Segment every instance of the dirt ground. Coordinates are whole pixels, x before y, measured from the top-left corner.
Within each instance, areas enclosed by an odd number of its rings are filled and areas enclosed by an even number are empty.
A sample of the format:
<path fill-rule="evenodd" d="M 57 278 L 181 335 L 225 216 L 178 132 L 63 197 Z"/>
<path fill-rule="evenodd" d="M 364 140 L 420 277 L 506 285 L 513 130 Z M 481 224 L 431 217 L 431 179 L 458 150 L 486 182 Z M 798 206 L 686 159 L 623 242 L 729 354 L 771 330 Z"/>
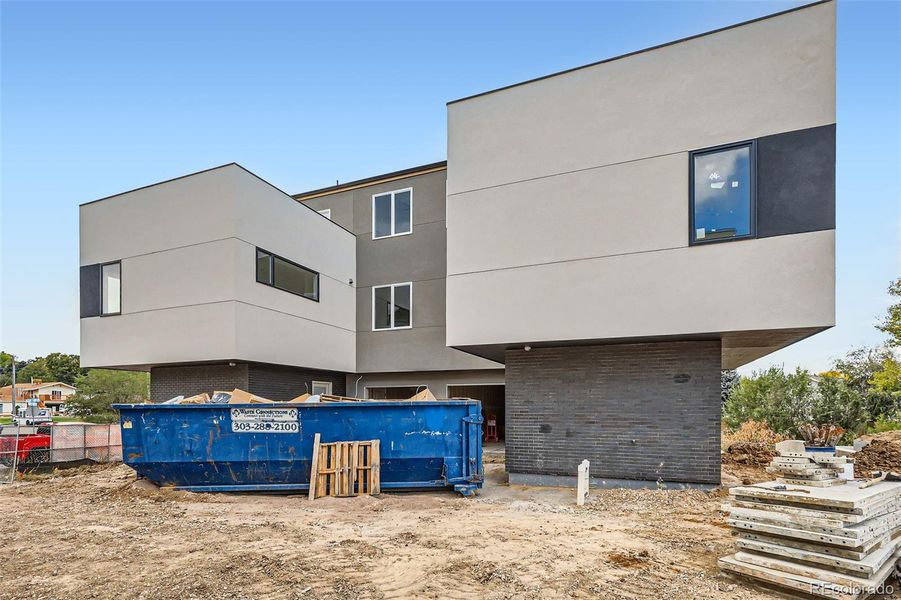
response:
<path fill-rule="evenodd" d="M 590 504 L 577 508 L 572 490 L 505 485 L 502 464 L 486 464 L 488 481 L 480 497 L 465 499 L 450 493 L 399 493 L 348 499 L 325 498 L 311 502 L 301 495 L 199 494 L 156 489 L 124 465 L 83 467 L 0 487 L 0 505 L 5 518 L 0 529 L 0 598 L 62 599 L 351 598 L 772 598 L 766 591 L 719 574 L 716 559 L 732 551 L 732 540 L 719 510 L 725 490 L 592 490 Z"/>

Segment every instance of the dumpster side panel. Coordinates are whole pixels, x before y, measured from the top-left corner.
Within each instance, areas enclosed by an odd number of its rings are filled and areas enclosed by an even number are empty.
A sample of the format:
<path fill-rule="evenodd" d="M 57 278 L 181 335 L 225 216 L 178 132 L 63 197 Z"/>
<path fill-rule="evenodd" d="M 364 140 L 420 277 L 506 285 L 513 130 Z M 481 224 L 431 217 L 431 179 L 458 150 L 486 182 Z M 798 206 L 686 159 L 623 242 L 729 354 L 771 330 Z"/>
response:
<path fill-rule="evenodd" d="M 286 405 L 119 405 L 124 461 L 143 476 L 157 484 L 199 488 L 206 487 L 260 489 L 308 489 L 314 434 L 319 433 L 323 442 L 379 439 L 381 443 L 381 481 L 384 489 L 411 489 L 465 485 L 479 487 L 482 480 L 481 445 L 481 409 L 478 401 L 338 403 Z M 255 412 L 266 413 L 259 419 Z"/>

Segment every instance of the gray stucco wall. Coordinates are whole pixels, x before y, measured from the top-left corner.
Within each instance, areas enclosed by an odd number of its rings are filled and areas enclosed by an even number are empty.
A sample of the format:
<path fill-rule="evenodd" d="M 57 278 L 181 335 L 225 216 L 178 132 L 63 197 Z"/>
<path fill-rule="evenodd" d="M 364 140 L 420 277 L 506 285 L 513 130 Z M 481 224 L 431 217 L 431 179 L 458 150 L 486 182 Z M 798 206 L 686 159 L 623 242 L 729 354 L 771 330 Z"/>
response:
<path fill-rule="evenodd" d="M 476 352 L 479 348 L 653 340 L 699 334 L 723 337 L 725 347 L 735 348 L 734 332 L 757 332 L 754 341 L 723 359 L 750 361 L 835 324 L 834 154 L 830 134 L 835 123 L 835 3 L 823 3 L 448 104 L 447 254 L 447 345 Z M 761 185 L 759 238 L 689 246 L 689 158 L 691 151 L 758 139 Z M 717 85 L 718 73 L 733 73 L 736 84 Z"/>
<path fill-rule="evenodd" d="M 263 362 L 350 372 L 355 369 L 355 292 L 350 281 L 356 274 L 355 236 L 239 166 L 230 164 L 80 206 L 80 266 L 121 260 L 121 316 L 81 318 L 81 366 L 146 368 L 181 363 Z M 255 247 L 260 247 L 319 272 L 320 303 L 256 282 Z"/>
<path fill-rule="evenodd" d="M 330 207 L 333 220 L 351 229 L 356 236 L 356 326 L 357 336 L 356 373 L 489 369 L 501 367 L 497 363 L 446 347 L 446 279 L 447 269 L 445 209 L 446 193 L 446 170 L 440 170 L 301 201 L 317 211 Z M 372 195 L 411 187 L 413 191 L 413 226 L 411 234 L 388 238 L 372 239 Z M 413 282 L 412 328 L 392 331 L 374 331 L 372 325 L 372 287 L 403 282 Z"/>
<path fill-rule="evenodd" d="M 590 460 L 592 477 L 602 478 L 720 484 L 720 344 L 716 341 L 545 348 L 506 351 L 506 469 L 512 474 L 574 475 L 582 459 Z"/>

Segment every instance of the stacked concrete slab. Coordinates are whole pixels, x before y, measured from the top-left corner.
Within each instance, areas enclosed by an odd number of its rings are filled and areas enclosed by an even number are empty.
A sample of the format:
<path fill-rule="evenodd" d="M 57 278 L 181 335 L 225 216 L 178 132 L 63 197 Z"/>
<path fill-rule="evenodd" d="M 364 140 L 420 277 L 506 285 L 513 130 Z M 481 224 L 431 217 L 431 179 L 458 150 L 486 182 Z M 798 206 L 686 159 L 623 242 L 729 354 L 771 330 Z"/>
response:
<path fill-rule="evenodd" d="M 822 597 L 857 599 L 875 593 L 894 571 L 901 549 L 901 483 L 883 482 L 862 489 L 861 482 L 852 481 L 835 487 L 787 486 L 776 481 L 730 489 L 730 502 L 723 507 L 728 514 L 728 523 L 737 534 L 737 552 L 718 561 L 722 569 L 775 586 Z"/>
<path fill-rule="evenodd" d="M 852 458 L 819 452 L 805 452 L 802 446 L 801 451 L 789 450 L 780 450 L 780 454 L 773 459 L 767 471 L 777 476 L 777 482 L 792 485 L 804 485 L 816 487 L 826 487 L 845 484 L 845 480 L 841 478 L 846 465 L 851 464 Z"/>

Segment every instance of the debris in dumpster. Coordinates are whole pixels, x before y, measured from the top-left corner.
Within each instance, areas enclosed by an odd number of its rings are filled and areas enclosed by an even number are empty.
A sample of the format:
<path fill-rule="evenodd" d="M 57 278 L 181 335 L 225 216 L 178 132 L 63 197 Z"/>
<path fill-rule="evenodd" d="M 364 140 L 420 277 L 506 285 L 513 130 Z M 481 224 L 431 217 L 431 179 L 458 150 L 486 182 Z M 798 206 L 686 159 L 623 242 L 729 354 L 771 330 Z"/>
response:
<path fill-rule="evenodd" d="M 319 401 L 324 403 L 333 402 L 374 402 L 375 400 L 351 397 L 341 396 L 329 394 L 321 394 L 319 397 Z"/>
<path fill-rule="evenodd" d="M 210 396 L 206 393 L 202 393 L 197 395 L 186 398 L 184 398 L 176 403 L 178 404 L 205 404 L 210 403 Z"/>
<path fill-rule="evenodd" d="M 415 401 L 432 400 L 436 400 L 436 398 L 430 391 L 427 386 L 424 390 L 414 395 L 408 400 Z"/>
<path fill-rule="evenodd" d="M 215 391 L 210 399 L 210 404 L 227 404 L 231 397 L 231 392 Z"/>
<path fill-rule="evenodd" d="M 167 405 L 172 404 L 177 404 L 181 402 L 184 398 L 184 396 L 182 395 L 178 395 L 162 403 Z"/>
<path fill-rule="evenodd" d="M 236 388 L 231 392 L 231 396 L 227 404 L 236 404 L 273 403 L 274 401 L 264 398 Z"/>
<path fill-rule="evenodd" d="M 308 393 L 305 393 L 292 399 L 287 402 L 289 403 L 303 403 L 307 401 L 312 396 Z"/>
<path fill-rule="evenodd" d="M 325 496 L 344 497 L 380 494 L 380 440 L 321 443 L 319 432 L 314 436 L 313 461 L 310 478 L 310 500 Z"/>

